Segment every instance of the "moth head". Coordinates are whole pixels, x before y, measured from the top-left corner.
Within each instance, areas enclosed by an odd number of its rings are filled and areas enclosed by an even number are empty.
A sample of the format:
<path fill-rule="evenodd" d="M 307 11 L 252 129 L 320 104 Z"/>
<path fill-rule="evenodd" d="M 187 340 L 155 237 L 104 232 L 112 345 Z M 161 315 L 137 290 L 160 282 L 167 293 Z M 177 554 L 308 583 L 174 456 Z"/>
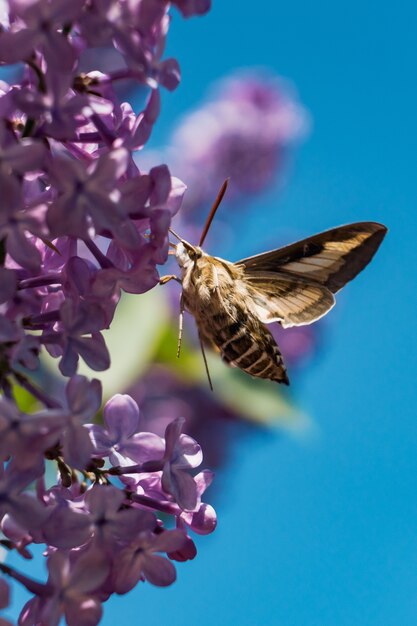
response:
<path fill-rule="evenodd" d="M 180 267 L 185 267 L 196 260 L 201 257 L 203 253 L 201 248 L 190 244 L 184 240 L 181 240 L 176 246 L 175 254 Z"/>

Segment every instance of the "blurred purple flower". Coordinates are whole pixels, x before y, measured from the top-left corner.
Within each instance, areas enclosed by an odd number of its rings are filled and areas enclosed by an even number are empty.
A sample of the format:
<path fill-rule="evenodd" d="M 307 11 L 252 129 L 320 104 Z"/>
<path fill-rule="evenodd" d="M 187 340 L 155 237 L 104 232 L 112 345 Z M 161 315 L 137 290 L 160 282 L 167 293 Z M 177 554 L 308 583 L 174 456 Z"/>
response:
<path fill-rule="evenodd" d="M 42 454 L 58 439 L 63 423 L 59 416 L 41 413 L 28 415 L 20 412 L 14 403 L 4 398 L 0 398 L 0 460 L 4 461 L 11 455 L 17 468 L 26 469 L 36 465 Z"/>
<path fill-rule="evenodd" d="M 202 15 L 209 11 L 211 6 L 211 0 L 172 0 L 172 3 L 180 10 L 184 17 L 189 17 L 195 15 Z"/>
<path fill-rule="evenodd" d="M 184 211 L 191 211 L 210 204 L 221 184 L 227 178 L 231 178 L 226 200 L 246 200 L 250 194 L 259 193 L 274 182 L 282 170 L 284 158 L 289 148 L 307 132 L 307 114 L 284 84 L 261 73 L 231 77 L 220 83 L 213 97 L 204 105 L 186 117 L 173 136 L 167 158 L 174 172 L 186 180 L 189 190 L 185 199 Z"/>
<path fill-rule="evenodd" d="M 13 463 L 8 463 L 5 470 L 1 464 L 0 475 L 0 521 L 7 513 L 23 528 L 28 531 L 39 529 L 48 517 L 49 513 L 33 495 L 22 493 L 24 489 L 40 476 L 43 470 L 43 463 L 34 465 L 29 468 L 21 469 Z"/>

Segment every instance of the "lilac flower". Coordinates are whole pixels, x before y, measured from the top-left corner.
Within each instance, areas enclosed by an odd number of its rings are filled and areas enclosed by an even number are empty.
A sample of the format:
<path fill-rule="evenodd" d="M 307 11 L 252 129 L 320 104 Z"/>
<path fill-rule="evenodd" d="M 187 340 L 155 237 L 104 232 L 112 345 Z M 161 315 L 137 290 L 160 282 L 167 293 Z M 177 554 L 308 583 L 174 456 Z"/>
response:
<path fill-rule="evenodd" d="M 97 233 L 110 231 L 117 238 L 126 245 L 133 248 L 139 243 L 136 228 L 127 220 L 127 216 L 120 205 L 121 194 L 117 187 L 117 182 L 126 170 L 128 159 L 128 153 L 124 148 L 119 148 L 101 156 L 90 165 L 86 167 L 78 161 L 69 159 L 55 160 L 50 169 L 50 174 L 53 182 L 59 193 L 58 197 L 50 206 L 47 217 L 49 226 L 55 236 L 69 234 L 82 238 L 87 238 L 88 230 L 92 225 Z"/>
<path fill-rule="evenodd" d="M 87 492 L 83 501 L 83 509 L 78 502 L 74 507 L 63 501 L 53 510 L 43 530 L 47 543 L 56 547 L 66 549 L 83 545 L 94 537 L 96 547 L 103 547 L 108 549 L 116 546 L 117 541 L 129 542 L 137 536 L 139 528 L 146 522 L 152 529 L 156 524 L 156 517 L 151 513 L 132 508 L 122 508 L 125 497 L 122 491 L 110 485 L 95 485 Z"/>
<path fill-rule="evenodd" d="M 44 134 L 50 137 L 61 140 L 68 140 L 75 139 L 77 129 L 86 125 L 87 120 L 95 113 L 94 99 L 84 94 L 76 94 L 71 90 L 73 78 L 71 74 L 48 72 L 45 77 L 46 93 L 40 93 L 34 85 L 28 86 L 14 93 L 14 101 L 18 109 L 37 121 L 37 128 L 36 132 L 39 136 Z M 113 109 L 111 103 L 101 99 L 101 108 L 105 114 Z"/>
<path fill-rule="evenodd" d="M 173 583 L 176 578 L 175 567 L 169 560 L 154 553 L 161 552 L 173 552 L 182 548 L 186 542 L 186 536 L 179 530 L 165 531 L 156 535 L 144 526 L 137 540 L 119 552 L 117 567 L 114 572 L 114 586 L 117 593 L 127 593 L 141 580 L 145 579 L 157 586 L 167 586 Z"/>
<path fill-rule="evenodd" d="M 78 303 L 72 302 L 68 299 L 60 306 L 60 314 L 62 322 L 62 329 L 56 339 L 64 349 L 59 367 L 63 375 L 70 376 L 75 373 L 78 361 L 79 354 L 91 368 L 98 371 L 109 368 L 110 362 L 110 357 L 102 336 L 99 331 L 103 328 L 104 313 L 99 305 L 82 302 Z M 87 333 L 92 335 L 86 337 Z"/>
<path fill-rule="evenodd" d="M 197 475 L 194 479 L 197 489 L 197 497 L 198 499 L 195 511 L 184 511 L 179 518 L 190 527 L 195 532 L 201 534 L 208 534 L 214 531 L 217 524 L 217 519 L 215 511 L 211 505 L 201 502 L 201 496 L 210 485 L 213 479 L 213 473 L 207 470 L 204 470 Z"/>
<path fill-rule="evenodd" d="M 166 447 L 164 458 L 164 465 L 162 477 L 162 483 L 163 489 L 172 495 L 181 508 L 192 511 L 197 506 L 197 488 L 194 480 L 187 470 L 194 468 L 200 465 L 202 461 L 202 454 L 200 446 L 190 437 L 180 433 L 185 421 L 184 419 L 178 419 L 168 425 L 165 433 Z"/>
<path fill-rule="evenodd" d="M 29 58 L 36 48 L 41 50 L 48 64 L 56 70 L 70 71 L 74 64 L 76 57 L 75 51 L 64 35 L 58 31 L 66 24 L 71 22 L 79 16 L 84 4 L 83 0 L 76 0 L 70 4 L 64 0 L 55 0 L 51 2 L 44 0 L 33 1 L 29 3 L 16 0 L 10 0 L 11 16 L 12 20 L 10 31 L 3 32 L 0 37 L 0 58 L 3 62 L 12 63 Z"/>
<path fill-rule="evenodd" d="M 114 465 L 131 465 L 163 457 L 165 447 L 163 440 L 154 433 L 139 432 L 139 410 L 135 401 L 128 395 L 116 394 L 106 403 L 103 416 L 105 428 L 99 425 L 87 425 L 94 447 L 96 455 L 100 457 L 109 457 L 110 462 Z"/>

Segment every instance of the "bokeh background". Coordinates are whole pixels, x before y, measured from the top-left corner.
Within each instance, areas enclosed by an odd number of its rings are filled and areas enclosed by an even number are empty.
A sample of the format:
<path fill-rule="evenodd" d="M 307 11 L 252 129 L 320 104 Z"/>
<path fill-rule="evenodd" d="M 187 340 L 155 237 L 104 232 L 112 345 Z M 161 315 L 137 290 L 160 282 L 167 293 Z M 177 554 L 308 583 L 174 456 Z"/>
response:
<path fill-rule="evenodd" d="M 220 426 L 215 420 L 204 427 L 218 447 L 228 446 L 217 466 L 216 484 L 205 498 L 215 505 L 220 520 L 215 534 L 197 539 L 199 555 L 193 562 L 177 566 L 178 580 L 170 589 L 159 589 L 143 583 L 126 597 L 113 598 L 106 606 L 102 624 L 184 625 L 277 624 L 284 626 L 411 626 L 417 622 L 417 506 L 416 281 L 417 277 L 416 76 L 417 51 L 415 28 L 417 9 L 413 2 L 302 2 L 215 2 L 210 14 L 187 23 L 174 13 L 167 52 L 180 60 L 183 82 L 174 94 L 164 94 L 162 114 L 150 143 L 155 151 L 164 151 L 181 116 L 199 106 L 214 82 L 240 69 L 263 67 L 289 81 L 310 116 L 309 130 L 299 147 L 291 152 L 279 181 L 266 192 L 222 217 L 206 242 L 211 253 L 228 255 L 234 260 L 347 222 L 373 220 L 385 223 L 390 231 L 371 266 L 338 296 L 338 305 L 318 328 L 313 354 L 290 372 L 291 390 L 283 396 L 280 391 L 252 393 L 253 414 L 273 417 L 271 393 L 276 394 L 277 418 L 258 424 L 228 420 Z M 207 412 L 216 410 L 206 396 L 198 399 Z M 19 607 L 24 593 L 15 589 L 14 606 Z M 145 321 L 137 321 L 139 333 Z"/>

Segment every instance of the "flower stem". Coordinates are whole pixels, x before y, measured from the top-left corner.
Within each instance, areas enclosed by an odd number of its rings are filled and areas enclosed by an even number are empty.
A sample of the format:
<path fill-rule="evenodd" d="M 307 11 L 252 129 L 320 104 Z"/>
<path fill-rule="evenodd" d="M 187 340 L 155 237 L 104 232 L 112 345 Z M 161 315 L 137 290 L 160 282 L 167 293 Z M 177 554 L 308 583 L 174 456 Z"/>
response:
<path fill-rule="evenodd" d="M 104 269 L 113 268 L 114 264 L 104 255 L 92 239 L 85 239 L 84 242 L 86 246 L 96 259 L 100 265 Z"/>
<path fill-rule="evenodd" d="M 158 510 L 164 513 L 175 515 L 181 514 L 181 509 L 176 504 L 166 501 L 160 501 L 156 499 L 143 495 L 133 493 L 129 492 L 129 497 L 132 501 L 152 509 Z"/>
<path fill-rule="evenodd" d="M 23 323 L 29 327 L 37 325 L 42 325 L 46 323 L 53 323 L 61 320 L 59 310 L 54 310 L 50 311 L 29 317 L 24 319 Z"/>
<path fill-rule="evenodd" d="M 112 148 L 113 143 L 117 137 L 106 125 L 98 114 L 94 114 L 91 116 L 91 120 L 94 124 L 99 132 L 101 137 L 105 144 Z"/>
<path fill-rule="evenodd" d="M 4 564 L 5 563 L 0 563 L 0 571 L 6 575 L 19 582 L 30 592 L 41 597 L 49 595 L 49 590 L 47 585 L 35 581 L 15 570 L 9 566 Z"/>
<path fill-rule="evenodd" d="M 55 273 L 48 275 L 25 279 L 21 280 L 18 285 L 18 289 L 23 289 L 39 287 L 54 284 L 61 284 L 62 282 L 61 273 Z"/>
<path fill-rule="evenodd" d="M 44 391 L 40 389 L 36 386 L 27 378 L 22 374 L 18 372 L 14 372 L 14 376 L 19 385 L 25 389 L 34 397 L 42 403 L 48 408 L 62 408 L 61 404 L 54 399 L 49 397 Z"/>

